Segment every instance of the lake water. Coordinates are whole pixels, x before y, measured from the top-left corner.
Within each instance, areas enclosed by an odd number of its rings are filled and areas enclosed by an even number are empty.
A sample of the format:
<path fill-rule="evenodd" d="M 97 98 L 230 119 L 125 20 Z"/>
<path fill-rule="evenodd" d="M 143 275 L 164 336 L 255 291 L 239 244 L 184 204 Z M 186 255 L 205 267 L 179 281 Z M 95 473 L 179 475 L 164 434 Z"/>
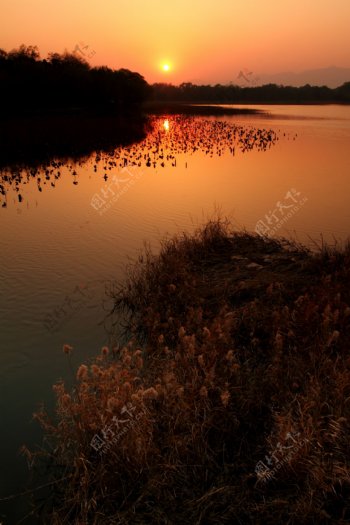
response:
<path fill-rule="evenodd" d="M 1 413 L 0 498 L 25 490 L 28 477 L 25 459 L 18 455 L 19 447 L 25 443 L 30 446 L 41 441 L 41 433 L 31 414 L 43 400 L 49 408 L 54 403 L 52 384 L 60 378 L 72 382 L 72 371 L 62 351 L 63 343 L 73 345 L 72 368 L 97 353 L 110 340 L 103 321 L 110 304 L 104 293 L 113 281 L 122 281 L 126 264 L 138 256 L 146 240 L 156 249 L 164 236 L 196 228 L 217 211 L 231 219 L 234 228 L 294 238 L 311 246 L 323 242 L 346 242 L 350 231 L 350 106 L 250 106 L 267 112 L 260 115 L 194 118 L 170 116 L 154 119 L 154 129 L 144 142 L 110 154 L 94 154 L 76 164 L 70 162 L 52 166 L 33 176 L 12 182 L 3 178 L 4 193 L 0 210 L 0 409 Z M 0 503 L 0 523 L 17 523 L 25 514 L 23 498 Z"/>

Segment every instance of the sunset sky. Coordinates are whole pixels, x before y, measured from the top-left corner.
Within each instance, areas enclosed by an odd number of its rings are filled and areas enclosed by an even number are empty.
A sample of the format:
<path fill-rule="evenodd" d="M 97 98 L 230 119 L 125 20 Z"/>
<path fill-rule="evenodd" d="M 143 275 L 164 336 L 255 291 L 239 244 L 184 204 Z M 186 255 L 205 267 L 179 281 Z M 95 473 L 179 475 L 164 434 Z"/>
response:
<path fill-rule="evenodd" d="M 22 44 L 38 46 L 43 58 L 51 51 L 72 51 L 80 41 L 89 46 L 86 52 L 92 55 L 88 60 L 93 65 L 107 65 L 113 68 L 123 67 L 142 73 L 148 82 L 165 81 L 177 84 L 181 82 L 210 83 L 235 81 L 240 70 L 247 69 L 257 75 L 326 67 L 331 65 L 350 68 L 350 0 L 263 0 L 175 0 L 62 0 L 55 2 L 44 0 L 0 0 L 0 47 L 8 51 Z M 164 64 L 169 66 L 169 72 L 163 69 Z"/>

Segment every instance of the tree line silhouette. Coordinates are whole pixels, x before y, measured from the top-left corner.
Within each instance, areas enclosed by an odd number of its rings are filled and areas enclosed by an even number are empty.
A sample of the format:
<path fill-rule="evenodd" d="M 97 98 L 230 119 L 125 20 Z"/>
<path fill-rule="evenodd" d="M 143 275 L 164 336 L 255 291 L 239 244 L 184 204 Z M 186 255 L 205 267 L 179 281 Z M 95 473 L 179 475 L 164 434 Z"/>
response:
<path fill-rule="evenodd" d="M 121 114 L 139 109 L 146 100 L 155 102 L 214 103 L 350 103 L 350 81 L 337 88 L 332 89 L 326 86 L 312 86 L 308 84 L 302 87 L 282 86 L 274 84 L 241 87 L 232 83 L 225 85 L 197 85 L 187 82 L 176 86 L 164 83 L 155 83 L 151 87 L 140 74 L 126 69 L 114 70 L 105 66 L 93 67 L 81 56 L 74 52 L 50 53 L 46 59 L 41 59 L 37 46 L 22 46 L 9 52 L 0 49 L 0 115 L 22 115 L 32 111 L 45 113 L 56 113 L 91 110 L 108 114 L 114 113 Z"/>
<path fill-rule="evenodd" d="M 224 85 L 219 84 L 213 85 L 197 85 L 190 83 L 183 83 L 177 86 L 171 84 L 159 83 L 153 84 L 152 89 L 152 95 L 153 101 L 162 102 L 207 103 L 293 103 L 350 103 L 350 82 L 346 82 L 340 87 L 333 89 L 326 86 L 312 86 L 308 84 L 302 87 L 282 86 L 274 84 L 269 84 L 261 86 L 256 86 L 242 87 L 234 84 Z"/>
<path fill-rule="evenodd" d="M 114 70 L 107 67 L 91 67 L 85 59 L 74 52 L 50 53 L 46 59 L 41 59 L 37 46 L 21 46 L 17 49 L 7 52 L 0 48 L 0 111 L 4 114 L 21 114 L 27 110 L 57 111 L 77 109 L 91 109 L 95 110 L 121 113 L 139 106 L 150 95 L 150 88 L 148 84 L 140 74 L 124 69 Z"/>

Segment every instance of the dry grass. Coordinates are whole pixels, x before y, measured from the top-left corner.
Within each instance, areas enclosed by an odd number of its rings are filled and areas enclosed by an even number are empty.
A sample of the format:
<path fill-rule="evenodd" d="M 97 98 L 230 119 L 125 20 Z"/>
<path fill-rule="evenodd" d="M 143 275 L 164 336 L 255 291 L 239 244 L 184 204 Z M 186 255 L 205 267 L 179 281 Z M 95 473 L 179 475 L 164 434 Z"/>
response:
<path fill-rule="evenodd" d="M 348 523 L 350 519 L 349 439 L 350 395 L 350 290 L 349 286 L 350 250 L 334 251 L 326 249 L 315 255 L 296 245 L 246 234 L 231 234 L 226 223 L 215 220 L 191 236 L 185 234 L 164 242 L 160 255 L 154 256 L 148 251 L 130 271 L 126 285 L 115 293 L 115 310 L 124 313 L 131 340 L 122 350 L 103 351 L 95 362 L 78 368 L 75 390 L 66 393 L 63 383 L 56 385 L 57 415 L 52 421 L 44 411 L 37 415 L 53 448 L 51 455 L 57 477 L 67 476 L 66 482 L 57 484 L 50 524 L 67 524 L 275 524 Z M 123 408 L 129 402 L 134 409 L 132 419 L 139 419 L 101 456 L 91 445 L 91 438 L 123 415 Z M 281 465 L 273 480 L 266 480 L 255 472 L 256 463 L 274 454 Z M 290 434 L 297 444 L 291 447 Z"/>

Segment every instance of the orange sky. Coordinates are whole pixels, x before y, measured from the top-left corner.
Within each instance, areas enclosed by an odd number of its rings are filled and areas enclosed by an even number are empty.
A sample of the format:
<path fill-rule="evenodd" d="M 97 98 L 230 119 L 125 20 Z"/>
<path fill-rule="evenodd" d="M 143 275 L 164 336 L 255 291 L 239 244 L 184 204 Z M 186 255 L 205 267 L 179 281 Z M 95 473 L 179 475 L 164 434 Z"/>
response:
<path fill-rule="evenodd" d="M 114 68 L 124 67 L 142 73 L 148 82 L 165 81 L 177 84 L 184 81 L 210 83 L 235 81 L 240 70 L 247 68 L 256 75 L 317 68 L 331 66 L 350 67 L 350 0 L 175 0 L 58 0 L 0 0 L 0 47 L 7 51 L 22 44 L 37 45 L 43 57 L 50 51 L 73 51 L 77 43 L 81 41 L 90 46 L 87 52 L 96 52 L 88 61 L 93 65 L 108 65 Z M 160 69 L 165 62 L 172 66 L 167 74 Z"/>

